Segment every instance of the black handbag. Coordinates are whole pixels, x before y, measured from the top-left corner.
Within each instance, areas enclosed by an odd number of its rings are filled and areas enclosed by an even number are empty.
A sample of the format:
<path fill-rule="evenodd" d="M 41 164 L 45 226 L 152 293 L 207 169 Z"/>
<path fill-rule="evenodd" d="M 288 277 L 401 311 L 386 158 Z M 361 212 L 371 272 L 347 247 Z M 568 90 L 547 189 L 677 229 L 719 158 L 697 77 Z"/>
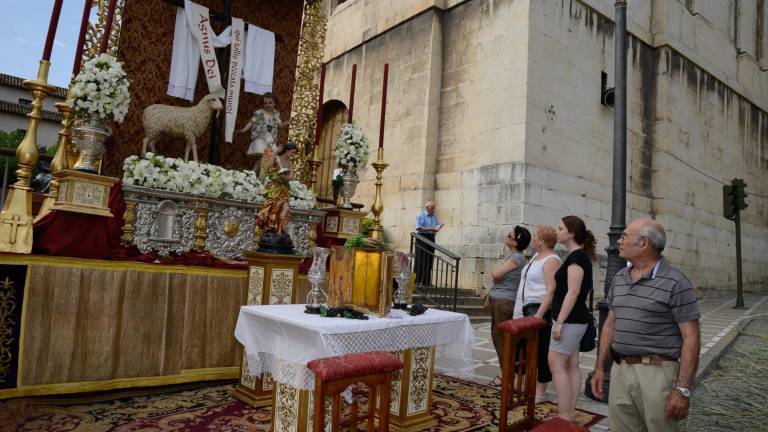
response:
<path fill-rule="evenodd" d="M 589 352 L 595 349 L 596 345 L 597 332 L 594 320 L 594 318 L 590 315 L 586 331 L 581 340 L 579 348 L 580 352 Z"/>
<path fill-rule="evenodd" d="M 523 316 L 527 317 L 528 316 L 534 316 L 538 311 L 538 310 L 541 305 L 541 303 L 529 303 L 522 307 Z"/>

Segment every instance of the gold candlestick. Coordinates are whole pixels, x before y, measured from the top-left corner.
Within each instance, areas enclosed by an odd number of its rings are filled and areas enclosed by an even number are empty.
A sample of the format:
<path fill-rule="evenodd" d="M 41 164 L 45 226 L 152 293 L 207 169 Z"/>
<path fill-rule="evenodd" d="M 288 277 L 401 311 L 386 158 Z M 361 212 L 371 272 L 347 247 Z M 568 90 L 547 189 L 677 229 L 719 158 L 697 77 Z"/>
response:
<path fill-rule="evenodd" d="M 38 161 L 37 131 L 39 123 L 42 119 L 42 101 L 56 89 L 47 83 L 50 61 L 41 60 L 36 80 L 27 80 L 22 84 L 33 94 L 32 111 L 27 115 L 29 119 L 26 134 L 16 150 L 16 158 L 18 166 L 16 183 L 11 186 L 5 205 L 0 215 L 0 251 L 27 254 L 32 252 L 33 234 L 32 201 L 30 183 L 30 179 L 32 168 Z"/>
<path fill-rule="evenodd" d="M 383 229 L 381 225 L 381 220 L 380 216 L 384 209 L 381 190 L 382 188 L 382 173 L 389 165 L 383 161 L 383 148 L 379 146 L 378 151 L 377 160 L 371 164 L 377 172 L 375 185 L 376 189 L 375 194 L 375 198 L 370 211 L 374 214 L 373 225 L 371 233 L 371 238 L 383 241 L 384 240 Z"/>
<path fill-rule="evenodd" d="M 311 173 L 309 189 L 314 192 L 314 186 L 317 181 L 317 169 L 322 165 L 322 161 L 317 159 L 316 155 L 316 151 L 313 151 L 313 155 L 312 159 L 308 161 L 309 166 L 310 164 Z M 316 192 L 316 196 L 320 194 Z"/>
<path fill-rule="evenodd" d="M 73 108 L 68 104 L 71 99 L 71 94 L 69 94 L 66 102 L 59 102 L 53 105 L 57 108 L 62 118 L 61 127 L 58 133 L 58 141 L 57 150 L 50 166 L 50 170 L 52 177 L 50 185 L 50 190 L 45 199 L 37 215 L 34 220 L 36 222 L 48 214 L 51 210 L 59 195 L 59 186 L 60 182 L 58 177 L 54 175 L 55 173 L 68 168 L 68 162 L 67 158 L 68 150 L 71 146 L 73 112 Z"/>

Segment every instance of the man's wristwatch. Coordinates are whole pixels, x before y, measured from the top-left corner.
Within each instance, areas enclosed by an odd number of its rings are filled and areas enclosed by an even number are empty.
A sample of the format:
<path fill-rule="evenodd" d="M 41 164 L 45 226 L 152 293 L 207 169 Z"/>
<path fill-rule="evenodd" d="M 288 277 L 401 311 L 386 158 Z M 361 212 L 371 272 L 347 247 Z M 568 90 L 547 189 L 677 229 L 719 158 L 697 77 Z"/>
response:
<path fill-rule="evenodd" d="M 676 389 L 682 396 L 686 398 L 690 398 L 691 394 L 691 391 L 687 388 L 678 386 Z"/>

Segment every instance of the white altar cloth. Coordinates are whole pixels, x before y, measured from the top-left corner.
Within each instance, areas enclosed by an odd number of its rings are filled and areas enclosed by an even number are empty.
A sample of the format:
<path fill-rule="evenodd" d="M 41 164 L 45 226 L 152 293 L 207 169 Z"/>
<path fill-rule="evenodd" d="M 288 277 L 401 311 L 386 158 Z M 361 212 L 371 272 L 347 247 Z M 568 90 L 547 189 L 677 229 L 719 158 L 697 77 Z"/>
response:
<path fill-rule="evenodd" d="M 466 315 L 442 310 L 429 309 L 422 315 L 397 318 L 380 318 L 372 315 L 368 320 L 357 320 L 341 318 L 328 318 L 304 313 L 305 305 L 266 305 L 262 306 L 241 306 L 234 336 L 245 348 L 249 372 L 256 377 L 263 372 L 269 372 L 276 381 L 300 389 L 312 390 L 314 386 L 314 374 L 305 366 L 308 362 L 316 359 L 357 352 L 380 351 L 394 352 L 411 348 L 436 346 L 435 369 L 439 372 L 467 378 L 473 374 L 473 356 L 474 338 L 469 319 Z"/>

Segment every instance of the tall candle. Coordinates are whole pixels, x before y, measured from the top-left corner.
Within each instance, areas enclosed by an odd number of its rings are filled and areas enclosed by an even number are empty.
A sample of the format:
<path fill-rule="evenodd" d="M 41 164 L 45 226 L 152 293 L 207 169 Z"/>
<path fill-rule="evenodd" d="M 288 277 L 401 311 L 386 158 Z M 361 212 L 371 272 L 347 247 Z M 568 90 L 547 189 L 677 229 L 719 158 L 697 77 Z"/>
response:
<path fill-rule="evenodd" d="M 84 47 L 86 33 L 88 26 L 91 8 L 92 8 L 92 0 L 85 0 L 83 14 L 77 44 L 72 75 L 75 76 L 79 73 L 81 65 L 82 55 Z"/>
<path fill-rule="evenodd" d="M 51 54 L 54 41 L 56 33 L 63 0 L 55 0 L 50 21 L 46 40 L 45 42 L 42 60 L 50 61 Z"/>
<path fill-rule="evenodd" d="M 350 97 L 348 114 L 348 118 L 347 122 L 351 124 L 353 117 L 354 102 L 356 77 L 357 66 L 356 64 L 353 65 L 351 83 Z"/>
<path fill-rule="evenodd" d="M 313 150 L 313 156 L 316 156 L 318 147 L 320 142 L 320 136 L 322 129 L 323 113 L 324 91 L 326 72 L 326 65 L 324 62 L 321 67 L 320 79 L 319 98 L 317 115 L 316 124 L 316 129 L 315 142 Z"/>
<path fill-rule="evenodd" d="M 381 113 L 380 125 L 379 146 L 380 149 L 383 148 L 384 136 L 385 115 L 386 107 L 387 88 L 388 82 L 388 74 L 389 64 L 385 63 L 384 67 L 383 84 L 382 94 Z"/>
<path fill-rule="evenodd" d="M 117 0 L 110 0 L 108 8 L 107 16 L 105 25 L 104 32 L 100 47 L 100 53 L 106 53 L 108 47 L 109 39 L 111 33 L 114 14 L 115 9 Z"/>

